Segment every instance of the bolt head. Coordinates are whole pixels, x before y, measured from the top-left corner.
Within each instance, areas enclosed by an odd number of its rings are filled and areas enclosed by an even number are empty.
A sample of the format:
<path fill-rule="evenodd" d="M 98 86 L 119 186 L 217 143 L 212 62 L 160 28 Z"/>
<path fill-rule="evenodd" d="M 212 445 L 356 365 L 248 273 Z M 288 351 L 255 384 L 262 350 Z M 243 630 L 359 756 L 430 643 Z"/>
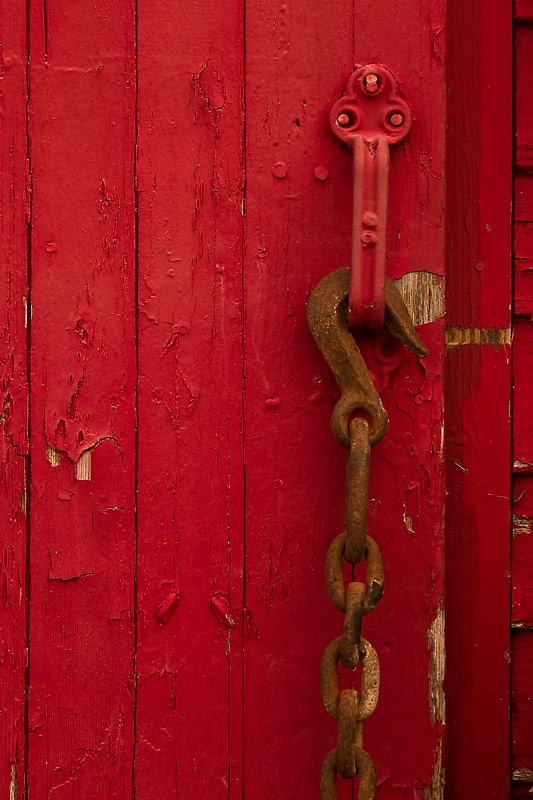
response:
<path fill-rule="evenodd" d="M 377 92 L 379 87 L 378 81 L 378 77 L 375 73 L 371 73 L 366 75 L 364 80 L 364 84 L 366 92 L 370 94 L 373 94 Z"/>
<path fill-rule="evenodd" d="M 389 121 L 392 126 L 398 127 L 402 125 L 404 120 L 403 115 L 399 113 L 393 113 L 390 117 Z"/>
<path fill-rule="evenodd" d="M 341 127 L 345 127 L 349 125 L 350 123 L 350 119 L 349 115 L 345 113 L 341 113 L 337 118 L 337 122 Z"/>

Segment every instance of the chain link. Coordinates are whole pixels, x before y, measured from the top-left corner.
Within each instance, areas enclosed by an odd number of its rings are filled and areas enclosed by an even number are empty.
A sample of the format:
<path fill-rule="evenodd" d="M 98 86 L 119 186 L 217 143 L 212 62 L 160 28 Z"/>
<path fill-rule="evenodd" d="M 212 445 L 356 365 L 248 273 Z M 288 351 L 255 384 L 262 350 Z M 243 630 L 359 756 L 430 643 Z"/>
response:
<path fill-rule="evenodd" d="M 356 342 L 348 328 L 348 304 L 349 270 L 341 269 L 328 274 L 312 291 L 308 305 L 308 322 L 313 335 L 341 389 L 341 396 L 332 412 L 331 425 L 334 435 L 347 450 L 345 516 L 345 530 L 331 542 L 327 552 L 325 567 L 327 591 L 332 602 L 344 615 L 343 634 L 327 646 L 321 659 L 320 682 L 323 706 L 338 722 L 337 746 L 329 752 L 323 763 L 320 780 L 320 800 L 337 800 L 336 775 L 349 779 L 359 778 L 358 800 L 376 800 L 376 770 L 371 757 L 363 748 L 362 722 L 374 712 L 379 696 L 380 671 L 377 653 L 369 642 L 361 636 L 363 616 L 373 611 L 383 595 L 384 577 L 381 553 L 375 540 L 367 535 L 367 513 L 371 447 L 382 439 L 387 429 L 388 418 Z M 390 332 L 418 355 L 423 356 L 428 352 L 417 335 L 404 302 L 396 286 L 387 277 L 385 288 L 386 324 Z M 360 692 L 353 688 L 339 692 L 337 671 L 339 662 L 345 669 L 361 672 Z M 343 571 L 344 562 L 353 566 L 365 561 L 366 583 L 353 579 L 345 586 Z"/>

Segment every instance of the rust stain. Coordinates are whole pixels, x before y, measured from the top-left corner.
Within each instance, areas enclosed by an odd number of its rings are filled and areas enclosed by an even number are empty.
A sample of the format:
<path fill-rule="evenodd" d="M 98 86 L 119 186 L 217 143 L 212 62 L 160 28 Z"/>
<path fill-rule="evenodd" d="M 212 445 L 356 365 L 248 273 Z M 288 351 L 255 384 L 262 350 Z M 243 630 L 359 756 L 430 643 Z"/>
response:
<path fill-rule="evenodd" d="M 427 632 L 427 641 L 431 654 L 429 670 L 429 697 L 431 721 L 434 726 L 436 722 L 445 723 L 445 699 L 443 687 L 445 672 L 445 616 L 443 607 L 439 607 L 436 616 Z"/>

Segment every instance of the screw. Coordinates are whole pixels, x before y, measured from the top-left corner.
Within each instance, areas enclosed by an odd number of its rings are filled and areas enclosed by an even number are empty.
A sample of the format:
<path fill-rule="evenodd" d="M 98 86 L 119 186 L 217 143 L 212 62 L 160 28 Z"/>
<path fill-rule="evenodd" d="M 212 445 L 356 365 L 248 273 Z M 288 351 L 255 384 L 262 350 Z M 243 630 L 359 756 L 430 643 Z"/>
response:
<path fill-rule="evenodd" d="M 350 119 L 349 115 L 345 113 L 341 113 L 337 118 L 337 122 L 341 127 L 345 127 L 349 125 L 350 123 Z"/>
<path fill-rule="evenodd" d="M 389 117 L 390 124 L 396 127 L 398 127 L 402 125 L 404 120 L 402 114 L 398 113 L 394 113 Z"/>
<path fill-rule="evenodd" d="M 365 86 L 367 93 L 372 94 L 376 93 L 379 87 L 378 82 L 378 77 L 375 73 L 371 73 L 366 75 L 364 80 Z"/>

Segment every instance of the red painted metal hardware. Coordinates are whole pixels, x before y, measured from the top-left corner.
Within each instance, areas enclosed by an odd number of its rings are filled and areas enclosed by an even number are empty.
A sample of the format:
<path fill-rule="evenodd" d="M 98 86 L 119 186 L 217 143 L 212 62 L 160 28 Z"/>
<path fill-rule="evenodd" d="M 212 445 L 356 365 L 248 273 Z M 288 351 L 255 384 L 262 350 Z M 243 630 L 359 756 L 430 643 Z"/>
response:
<path fill-rule="evenodd" d="M 369 329 L 375 331 L 382 330 L 385 317 L 385 273 L 387 210 L 389 175 L 389 146 L 402 141 L 408 134 L 411 123 L 410 107 L 399 97 L 397 81 L 389 70 L 377 65 L 367 65 L 358 68 L 348 80 L 346 92 L 333 106 L 330 113 L 330 124 L 335 135 L 353 150 L 353 216 L 351 273 L 349 299 L 349 326 L 351 330 Z"/>

